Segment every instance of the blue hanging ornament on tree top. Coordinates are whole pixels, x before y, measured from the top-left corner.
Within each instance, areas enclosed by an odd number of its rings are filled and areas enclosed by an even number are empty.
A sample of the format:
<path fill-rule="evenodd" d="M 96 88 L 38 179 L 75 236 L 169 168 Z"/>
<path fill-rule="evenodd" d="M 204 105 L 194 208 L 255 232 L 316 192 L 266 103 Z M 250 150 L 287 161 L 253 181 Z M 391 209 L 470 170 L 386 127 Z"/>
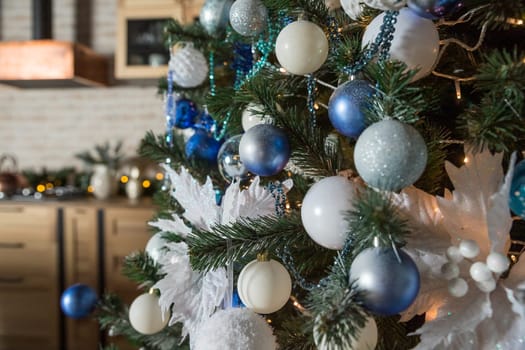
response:
<path fill-rule="evenodd" d="M 431 19 L 434 19 L 446 16 L 463 5 L 462 1 L 458 0 L 408 0 L 408 7 L 420 16 Z"/>
<path fill-rule="evenodd" d="M 420 277 L 418 269 L 416 265 L 410 256 L 400 249 L 396 251 L 391 248 L 374 247 L 366 249 L 359 253 L 352 263 L 350 270 L 350 282 L 355 283 L 358 289 L 364 293 L 361 294 L 363 305 L 365 308 L 376 314 L 387 316 L 397 314 L 407 309 L 413 302 L 417 296 L 420 288 Z"/>
<path fill-rule="evenodd" d="M 516 165 L 511 184 L 509 203 L 510 208 L 515 214 L 519 216 L 523 219 L 525 219 L 525 160 L 522 160 Z"/>
<path fill-rule="evenodd" d="M 175 119 L 175 125 L 177 128 L 184 129 L 189 128 L 194 126 L 196 119 L 199 114 L 196 104 L 192 101 L 186 98 L 182 98 L 177 100 L 175 110 L 176 108 Z"/>
<path fill-rule="evenodd" d="M 285 168 L 291 153 L 289 142 L 285 132 L 281 129 L 275 126 L 267 124 L 259 124 L 251 128 L 242 136 L 239 147 L 239 151 L 240 157 L 247 170 L 257 175 L 264 176 L 270 176 L 275 175 Z"/>
<path fill-rule="evenodd" d="M 205 160 L 211 164 L 215 164 L 217 160 L 217 156 L 222 142 L 216 140 L 211 134 L 201 129 L 197 129 L 194 134 L 190 137 L 186 143 L 185 148 L 185 154 L 188 159 L 194 159 Z"/>
<path fill-rule="evenodd" d="M 87 317 L 95 308 L 98 298 L 94 290 L 89 286 L 82 284 L 76 284 L 69 287 L 62 293 L 60 301 L 61 308 L 65 315 L 71 318 L 76 319 Z"/>
<path fill-rule="evenodd" d="M 374 94 L 374 88 L 367 82 L 363 80 L 353 80 L 344 83 L 336 89 L 330 98 L 328 106 L 328 112 L 329 118 L 333 126 L 343 135 L 348 137 L 357 138 L 365 128 L 365 117 L 363 110 L 366 106 L 370 97 Z"/>

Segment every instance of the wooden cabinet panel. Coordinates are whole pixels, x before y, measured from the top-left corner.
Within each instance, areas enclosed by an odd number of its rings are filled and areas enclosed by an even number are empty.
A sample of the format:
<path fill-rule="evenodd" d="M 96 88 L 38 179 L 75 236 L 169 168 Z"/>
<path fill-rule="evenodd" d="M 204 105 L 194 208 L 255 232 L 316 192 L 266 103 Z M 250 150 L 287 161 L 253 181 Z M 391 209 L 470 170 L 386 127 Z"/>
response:
<path fill-rule="evenodd" d="M 57 240 L 56 221 L 57 216 L 56 209 L 51 207 L 22 205 L 2 204 L 0 207 L 0 242 L 3 244 L 15 243 L 13 244 L 26 244 L 31 242 L 42 241 L 52 242 Z"/>

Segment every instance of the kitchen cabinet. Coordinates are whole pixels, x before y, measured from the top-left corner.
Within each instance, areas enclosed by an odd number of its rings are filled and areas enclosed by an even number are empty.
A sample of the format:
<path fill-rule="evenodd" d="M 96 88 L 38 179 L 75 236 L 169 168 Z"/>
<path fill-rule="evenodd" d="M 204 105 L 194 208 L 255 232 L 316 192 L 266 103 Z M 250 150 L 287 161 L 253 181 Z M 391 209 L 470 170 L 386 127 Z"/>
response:
<path fill-rule="evenodd" d="M 58 215 L 56 208 L 46 206 L 22 205 L 15 203 L 1 203 L 0 208 L 0 350 L 23 350 L 28 349 L 51 350 L 59 349 L 60 339 L 59 282 L 60 261 L 59 246 L 61 238 L 57 229 Z"/>

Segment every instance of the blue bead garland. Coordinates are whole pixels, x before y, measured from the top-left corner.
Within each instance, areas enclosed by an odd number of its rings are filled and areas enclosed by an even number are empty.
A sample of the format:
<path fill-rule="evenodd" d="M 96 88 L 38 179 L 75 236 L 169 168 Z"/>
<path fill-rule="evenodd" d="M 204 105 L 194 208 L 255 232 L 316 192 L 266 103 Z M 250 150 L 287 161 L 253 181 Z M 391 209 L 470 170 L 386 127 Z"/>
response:
<path fill-rule="evenodd" d="M 166 141 L 168 145 L 173 146 L 173 129 L 175 125 L 175 103 L 173 93 L 173 71 L 170 69 L 167 76 L 167 91 L 165 108 L 166 122 Z"/>

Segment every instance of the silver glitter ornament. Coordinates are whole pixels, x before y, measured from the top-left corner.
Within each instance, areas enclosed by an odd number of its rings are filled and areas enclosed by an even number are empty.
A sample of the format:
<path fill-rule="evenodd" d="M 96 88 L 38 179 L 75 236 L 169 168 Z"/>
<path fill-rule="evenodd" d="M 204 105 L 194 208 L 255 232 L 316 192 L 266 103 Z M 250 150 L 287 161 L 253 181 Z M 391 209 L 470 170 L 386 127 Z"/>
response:
<path fill-rule="evenodd" d="M 224 31 L 228 25 L 229 15 L 230 10 L 233 0 L 206 0 L 200 12 L 199 21 L 209 35 L 214 36 L 220 36 Z"/>
<path fill-rule="evenodd" d="M 268 10 L 260 0 L 237 0 L 232 5 L 229 13 L 230 23 L 233 29 L 238 33 L 244 36 L 255 36 L 262 32 L 266 28 L 268 16 Z"/>
<path fill-rule="evenodd" d="M 416 129 L 409 125 L 395 120 L 384 120 L 373 124 L 363 131 L 356 144 L 354 151 L 354 163 L 359 174 L 369 186 L 383 190 L 398 191 L 411 185 L 419 179 L 426 167 L 427 159 L 427 147 L 422 137 Z"/>
<path fill-rule="evenodd" d="M 243 134 L 239 134 L 230 138 L 223 144 L 219 150 L 217 157 L 217 162 L 219 171 L 222 177 L 228 182 L 230 182 L 234 179 L 238 179 L 242 180 L 246 179 L 249 175 L 248 171 L 240 159 L 239 150 L 239 145 L 242 135 Z"/>

